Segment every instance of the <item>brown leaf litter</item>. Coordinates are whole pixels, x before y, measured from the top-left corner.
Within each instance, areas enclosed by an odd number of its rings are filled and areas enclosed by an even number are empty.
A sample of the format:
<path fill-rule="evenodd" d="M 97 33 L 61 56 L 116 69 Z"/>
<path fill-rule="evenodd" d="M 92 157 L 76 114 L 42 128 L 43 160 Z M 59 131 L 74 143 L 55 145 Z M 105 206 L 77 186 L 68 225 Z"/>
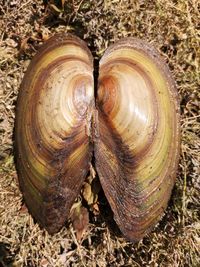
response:
<path fill-rule="evenodd" d="M 136 1 L 132 0 L 116 0 L 96 1 L 88 0 L 50 1 L 0 0 L 0 150 L 0 266 L 7 266 L 51 267 L 62 266 L 81 266 L 102 267 L 106 266 L 185 267 L 198 267 L 200 260 L 200 198 L 199 194 L 200 186 L 200 30 L 199 26 L 200 16 L 200 4 L 198 0 L 175 1 L 171 0 Z M 182 137 L 181 150 L 181 156 L 176 183 L 168 208 L 162 220 L 153 231 L 142 240 L 135 244 L 126 241 L 119 232 L 112 218 L 112 214 L 101 190 L 93 192 L 90 179 L 86 181 L 84 188 L 80 197 L 88 208 L 89 219 L 84 207 L 80 213 L 84 220 L 80 221 L 80 216 L 75 216 L 78 222 L 74 230 L 70 221 L 57 235 L 51 236 L 37 225 L 28 213 L 19 190 L 13 159 L 13 132 L 16 100 L 20 84 L 24 73 L 31 59 L 41 44 L 56 32 L 72 32 L 86 41 L 93 53 L 95 60 L 99 60 L 105 49 L 112 43 L 120 38 L 128 36 L 134 36 L 148 40 L 160 51 L 167 62 L 175 78 L 180 96 Z"/>

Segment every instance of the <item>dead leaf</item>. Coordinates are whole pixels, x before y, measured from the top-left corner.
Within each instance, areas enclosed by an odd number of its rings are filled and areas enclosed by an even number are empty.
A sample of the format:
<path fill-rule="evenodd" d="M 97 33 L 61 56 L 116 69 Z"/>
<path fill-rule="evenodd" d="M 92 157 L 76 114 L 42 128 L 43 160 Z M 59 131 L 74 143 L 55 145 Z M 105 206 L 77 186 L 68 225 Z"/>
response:
<path fill-rule="evenodd" d="M 100 214 L 99 205 L 98 203 L 94 203 L 92 206 L 92 210 L 93 214 L 97 216 L 98 215 Z"/>
<path fill-rule="evenodd" d="M 28 213 L 28 210 L 25 204 L 24 204 L 20 207 L 22 208 L 18 211 L 23 214 Z"/>
<path fill-rule="evenodd" d="M 76 232 L 76 236 L 78 241 L 82 241 L 81 240 L 84 234 L 88 227 L 89 223 L 89 215 L 88 211 L 85 207 L 78 205 L 80 206 L 78 206 L 72 210 L 71 214 L 71 218 L 72 224 L 73 227 Z"/>
<path fill-rule="evenodd" d="M 49 262 L 48 261 L 46 258 L 42 258 L 40 262 L 40 267 L 48 267 Z"/>
<path fill-rule="evenodd" d="M 63 11 L 56 6 L 57 5 L 51 4 L 50 3 L 50 8 L 54 11 L 58 12 L 56 13 L 61 13 Z"/>
<path fill-rule="evenodd" d="M 24 38 L 21 42 L 20 47 L 20 53 L 24 52 L 29 48 L 28 43 L 29 37 L 26 37 L 28 38 Z"/>
<path fill-rule="evenodd" d="M 91 185 L 89 183 L 85 182 L 82 188 L 82 193 L 83 197 L 87 203 L 89 205 L 93 204 L 94 196 L 91 189 Z"/>
<path fill-rule="evenodd" d="M 63 7 L 64 9 L 64 5 L 66 0 L 61 0 L 62 9 Z"/>

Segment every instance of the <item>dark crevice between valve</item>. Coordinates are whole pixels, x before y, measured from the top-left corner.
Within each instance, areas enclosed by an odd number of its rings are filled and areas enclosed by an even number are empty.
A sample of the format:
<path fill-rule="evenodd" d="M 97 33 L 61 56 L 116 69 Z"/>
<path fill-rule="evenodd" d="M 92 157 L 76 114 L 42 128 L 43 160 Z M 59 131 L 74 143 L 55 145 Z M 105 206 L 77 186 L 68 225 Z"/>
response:
<path fill-rule="evenodd" d="M 100 141 L 98 111 L 97 105 L 98 105 L 97 99 L 98 95 L 98 88 L 99 66 L 99 59 L 97 55 L 93 53 L 94 62 L 93 63 L 94 69 L 93 73 L 94 81 L 94 97 L 93 108 L 87 111 L 92 112 L 92 114 L 88 116 L 89 120 L 89 139 L 91 155 L 90 164 L 90 169 L 87 174 L 79 196 L 81 199 L 81 208 L 86 209 L 89 217 L 88 223 L 94 224 L 97 228 L 99 239 L 95 235 L 94 240 L 91 240 L 94 245 L 98 246 L 102 241 L 102 236 L 106 230 L 102 230 L 106 227 L 109 229 L 111 236 L 115 237 L 116 236 L 121 237 L 122 235 L 114 219 L 114 215 L 102 188 L 99 177 L 96 167 L 96 161 L 95 154 L 96 144 Z M 87 200 L 84 196 L 84 191 L 86 185 L 90 187 L 91 185 L 91 192 L 93 196 L 98 195 L 98 198 L 90 205 Z M 89 247 L 88 239 L 83 238 L 81 243 L 85 245 L 83 246 Z M 84 226 L 85 220 L 83 215 L 80 216 L 84 219 L 79 223 Z M 93 179 L 88 178 L 91 177 L 95 171 L 95 175 Z M 96 211 L 94 206 L 96 206 L 98 211 Z M 86 230 L 88 225 L 85 225 Z M 91 48 L 90 46 L 90 50 L 94 50 Z"/>
<path fill-rule="evenodd" d="M 92 129 L 92 143 L 93 147 L 91 163 L 92 167 L 95 171 L 96 175 L 94 179 L 98 181 L 100 188 L 99 192 L 98 193 L 98 200 L 99 214 L 97 215 L 93 215 L 95 214 L 91 211 L 89 207 L 88 206 L 89 214 L 89 221 L 97 226 L 97 228 L 102 229 L 102 225 L 104 225 L 108 228 L 110 232 L 113 237 L 116 236 L 120 236 L 121 238 L 122 234 L 114 219 L 114 215 L 109 203 L 106 197 L 100 182 L 100 180 L 96 167 L 95 148 L 100 136 L 99 129 L 98 106 L 98 93 L 99 77 L 99 73 L 100 57 L 96 54 L 97 48 L 96 50 L 95 45 L 89 47 L 89 48 L 92 53 L 94 60 L 93 64 L 94 68 L 93 74 L 94 80 L 94 109 L 92 117 L 92 121 L 91 125 Z M 101 233 L 99 233 L 99 242 L 100 244 L 102 240 Z M 98 245 L 98 241 L 95 236 L 95 239 L 93 243 Z M 87 239 L 83 241 L 87 243 Z M 102 233 L 103 235 L 103 230 Z M 86 245 L 88 244 L 83 244 Z"/>
<path fill-rule="evenodd" d="M 99 70 L 99 66 L 100 58 L 98 54 L 97 55 L 98 48 L 95 43 L 96 36 L 90 36 L 90 38 L 84 39 L 84 40 L 88 46 L 89 49 L 93 57 L 93 69 L 94 85 L 94 97 L 96 103 L 97 96 L 98 84 Z M 81 36 L 80 38 L 82 39 Z"/>
<path fill-rule="evenodd" d="M 92 205 L 89 205 L 82 195 L 82 205 L 88 210 L 89 216 L 89 222 L 95 225 L 97 228 L 99 238 L 94 237 L 93 244 L 97 246 L 102 242 L 102 238 L 101 233 L 103 236 L 105 226 L 109 229 L 111 236 L 115 237 L 117 236 L 121 238 L 122 234 L 114 219 L 114 215 L 109 203 L 104 193 L 96 167 L 96 161 L 95 152 L 96 144 L 100 141 L 99 124 L 97 104 L 98 77 L 99 75 L 99 60 L 94 58 L 94 74 L 93 72 L 94 80 L 94 97 L 95 95 L 93 113 L 91 119 L 91 133 L 90 140 L 92 148 L 91 162 L 91 167 L 95 172 L 95 176 L 91 184 L 92 189 L 94 183 L 98 185 L 99 189 L 98 194 L 98 201 L 93 204 L 97 204 L 99 211 L 98 215 L 94 213 L 96 212 L 92 209 Z M 89 246 L 88 239 L 83 239 L 84 246 Z M 86 181 L 91 174 L 91 168 L 87 175 Z M 96 193 L 92 190 L 93 194 Z"/>
<path fill-rule="evenodd" d="M 91 162 L 92 167 L 95 171 L 96 175 L 91 184 L 91 186 L 93 194 L 95 194 L 95 191 L 93 185 L 96 184 L 98 188 L 99 186 L 98 193 L 98 200 L 94 204 L 98 206 L 98 214 L 93 207 L 93 204 L 89 205 L 83 196 L 83 192 L 82 190 L 81 196 L 82 202 L 81 200 L 82 207 L 86 208 L 88 212 L 89 218 L 89 223 L 95 225 L 96 229 L 95 230 L 98 234 L 98 238 L 95 236 L 91 237 L 91 241 L 93 245 L 94 246 L 98 247 L 98 245 L 102 243 L 103 234 L 105 233 L 105 228 L 108 228 L 111 236 L 113 238 L 118 237 L 122 237 L 122 234 L 114 219 L 114 215 L 112 210 L 105 195 L 102 187 L 100 181 L 97 171 L 95 167 L 95 157 L 93 152 Z M 87 238 L 83 238 L 81 242 L 86 248 L 90 246 L 90 245 Z M 87 177 L 92 174 L 90 170 L 87 175 Z"/>
<path fill-rule="evenodd" d="M 94 91 L 95 105 L 96 103 L 97 95 L 98 85 L 99 69 L 99 60 L 95 54 L 94 56 L 94 64 L 93 62 L 94 66 L 93 76 L 94 78 Z"/>

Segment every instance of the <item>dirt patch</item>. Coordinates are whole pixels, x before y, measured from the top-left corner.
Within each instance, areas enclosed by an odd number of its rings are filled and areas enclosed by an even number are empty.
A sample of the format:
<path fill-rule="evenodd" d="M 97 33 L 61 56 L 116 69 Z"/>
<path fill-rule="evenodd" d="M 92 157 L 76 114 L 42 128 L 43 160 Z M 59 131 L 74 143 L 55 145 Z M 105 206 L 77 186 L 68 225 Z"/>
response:
<path fill-rule="evenodd" d="M 8 1 L 0 0 L 0 147 L 0 265 L 5 266 L 100 266 L 153 266 L 166 267 L 171 266 L 198 267 L 200 260 L 200 199 L 199 195 L 200 185 L 200 32 L 199 26 L 200 16 L 200 6 L 199 1 L 191 0 L 181 1 L 167 0 L 142 1 L 122 0 L 94 1 L 90 0 L 49 1 L 17 0 Z M 106 48 L 112 43 L 122 37 L 135 36 L 149 41 L 159 50 L 168 63 L 177 83 L 181 106 L 181 126 L 182 131 L 181 158 L 176 182 L 168 208 L 163 218 L 156 228 L 141 241 L 135 244 L 129 243 L 121 236 L 113 222 L 106 201 L 102 201 L 103 211 L 100 215 L 91 217 L 89 227 L 82 242 L 78 243 L 73 229 L 71 225 L 65 227 L 57 234 L 52 237 L 38 227 L 26 210 L 18 186 L 16 172 L 13 161 L 13 131 L 16 99 L 21 81 L 29 62 L 40 46 L 49 36 L 61 31 L 74 33 L 86 41 L 97 62 Z"/>

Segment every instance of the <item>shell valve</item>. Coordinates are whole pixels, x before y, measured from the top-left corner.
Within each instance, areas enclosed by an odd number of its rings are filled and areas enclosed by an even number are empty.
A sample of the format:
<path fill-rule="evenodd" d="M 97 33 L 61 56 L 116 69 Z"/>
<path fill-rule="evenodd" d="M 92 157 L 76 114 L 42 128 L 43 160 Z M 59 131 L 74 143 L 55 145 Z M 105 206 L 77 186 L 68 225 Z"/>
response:
<path fill-rule="evenodd" d="M 55 233 L 63 226 L 73 204 L 80 192 L 89 170 L 91 161 L 93 156 L 95 160 L 95 168 L 99 177 L 103 190 L 113 211 L 115 220 L 125 237 L 133 241 L 140 240 L 159 220 L 168 203 L 175 180 L 179 154 L 180 132 L 178 94 L 174 82 L 167 67 L 155 49 L 146 42 L 133 38 L 122 39 L 108 48 L 100 61 L 97 95 L 95 100 L 94 92 L 93 59 L 91 53 L 84 42 L 75 36 L 67 34 L 51 37 L 41 48 L 31 62 L 25 75 L 20 90 L 17 105 L 15 131 L 16 162 L 20 186 L 26 203 L 31 213 L 43 227 L 47 229 L 49 233 Z"/>

